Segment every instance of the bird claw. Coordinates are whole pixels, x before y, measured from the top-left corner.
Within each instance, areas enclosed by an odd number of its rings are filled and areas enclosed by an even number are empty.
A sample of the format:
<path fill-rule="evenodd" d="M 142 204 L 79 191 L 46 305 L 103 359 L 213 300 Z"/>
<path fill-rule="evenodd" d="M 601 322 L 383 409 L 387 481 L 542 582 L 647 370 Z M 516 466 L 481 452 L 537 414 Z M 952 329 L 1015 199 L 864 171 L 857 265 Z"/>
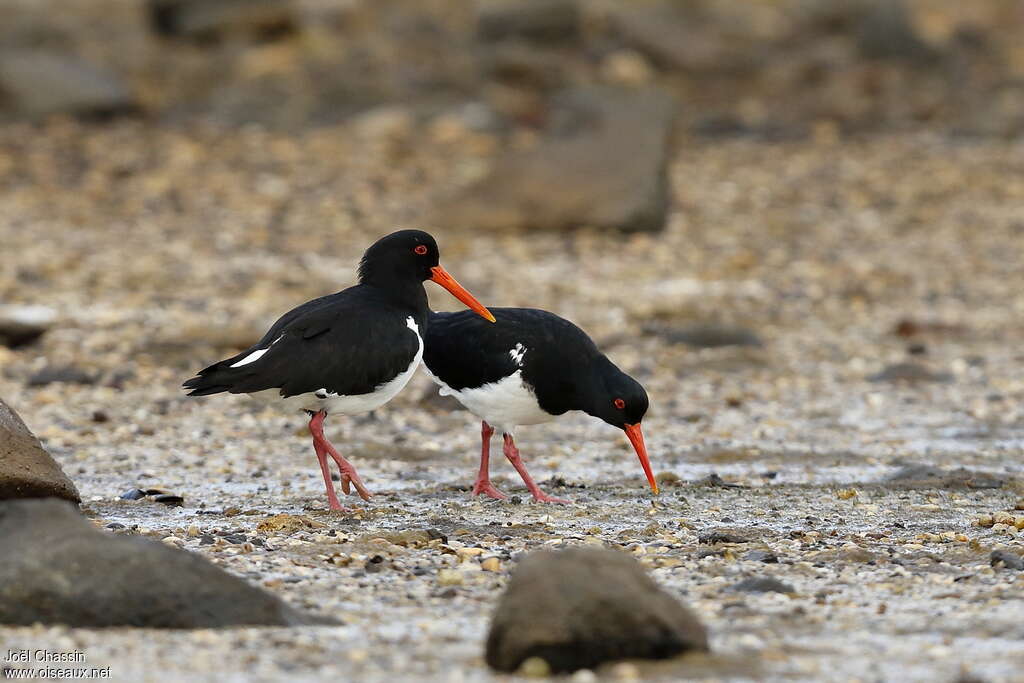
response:
<path fill-rule="evenodd" d="M 343 491 L 346 495 L 350 494 L 350 485 L 355 487 L 357 494 L 365 501 L 369 501 L 372 497 L 372 495 L 365 486 L 353 467 L 350 465 L 348 469 L 342 469 L 341 474 L 341 482 Z"/>
<path fill-rule="evenodd" d="M 478 481 L 473 485 L 472 494 L 474 497 L 480 495 L 481 493 L 493 499 L 502 500 L 507 499 L 507 495 L 497 489 L 488 481 Z"/>
<path fill-rule="evenodd" d="M 554 497 L 544 493 L 541 491 L 533 492 L 534 502 L 539 503 L 566 504 L 571 504 L 571 500 Z"/>

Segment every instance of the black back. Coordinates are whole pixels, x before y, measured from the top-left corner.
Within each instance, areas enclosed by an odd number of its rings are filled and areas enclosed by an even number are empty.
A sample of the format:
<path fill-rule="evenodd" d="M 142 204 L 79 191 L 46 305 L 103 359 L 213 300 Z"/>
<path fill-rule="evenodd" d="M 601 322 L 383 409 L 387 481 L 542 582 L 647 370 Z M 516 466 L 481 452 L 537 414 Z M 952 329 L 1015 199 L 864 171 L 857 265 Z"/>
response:
<path fill-rule="evenodd" d="M 402 230 L 383 237 L 366 250 L 359 268 L 360 285 L 307 302 L 281 316 L 257 344 L 235 356 L 209 366 L 183 384 L 193 397 L 223 392 L 248 393 L 277 388 L 284 397 L 325 389 L 341 395 L 367 394 L 407 369 L 418 351 L 420 343 L 407 327 L 407 318 L 411 316 L 423 334 L 427 324 L 428 304 L 423 282 L 431 277 L 431 267 L 438 265 L 439 255 L 435 239 L 424 231 Z M 259 359 L 236 368 L 230 367 L 258 349 L 268 349 Z"/>
<path fill-rule="evenodd" d="M 574 324 L 552 313 L 537 309 L 509 308 L 489 308 L 498 322 L 492 324 L 469 311 L 430 313 L 423 359 L 431 373 L 455 390 L 496 382 L 521 369 L 524 381 L 533 388 L 542 409 L 553 415 L 559 415 L 569 410 L 584 409 L 587 403 L 584 396 L 596 390 L 595 366 L 607 361 L 587 334 Z M 519 344 L 523 345 L 522 366 L 515 361 L 509 351 Z"/>
<path fill-rule="evenodd" d="M 425 305 L 423 310 L 397 305 L 378 289 L 365 285 L 358 285 L 343 291 L 308 302 L 283 315 L 257 344 L 235 356 L 209 366 L 184 384 L 190 395 L 199 396 L 223 392 L 248 393 L 277 388 L 284 397 L 326 389 L 330 392 L 345 395 L 366 394 L 406 370 L 418 351 L 419 343 L 407 327 L 406 319 L 411 315 L 422 332 L 427 323 Z M 269 346 L 269 350 L 256 361 L 235 368 L 229 367 L 256 350 Z"/>

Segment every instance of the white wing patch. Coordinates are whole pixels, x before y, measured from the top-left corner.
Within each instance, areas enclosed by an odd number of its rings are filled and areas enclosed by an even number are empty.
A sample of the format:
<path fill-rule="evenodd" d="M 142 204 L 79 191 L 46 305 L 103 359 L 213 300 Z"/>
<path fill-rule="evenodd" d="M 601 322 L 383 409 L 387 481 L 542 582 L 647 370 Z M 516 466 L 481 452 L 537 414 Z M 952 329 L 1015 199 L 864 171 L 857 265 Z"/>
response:
<path fill-rule="evenodd" d="M 283 337 L 283 335 L 281 335 L 266 348 L 254 351 L 239 361 L 229 366 L 232 368 L 243 366 L 259 360 L 273 345 Z"/>
<path fill-rule="evenodd" d="M 522 367 L 526 349 L 522 343 L 517 343 L 515 347 L 509 351 L 509 355 L 518 367 Z"/>

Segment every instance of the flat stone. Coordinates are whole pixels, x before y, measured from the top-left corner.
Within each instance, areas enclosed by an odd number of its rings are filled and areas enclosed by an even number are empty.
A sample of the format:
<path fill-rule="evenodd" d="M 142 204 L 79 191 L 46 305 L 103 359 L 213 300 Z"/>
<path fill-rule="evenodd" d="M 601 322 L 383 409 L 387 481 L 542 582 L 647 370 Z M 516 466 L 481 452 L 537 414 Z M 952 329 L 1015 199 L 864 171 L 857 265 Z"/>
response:
<path fill-rule="evenodd" d="M 0 499 L 56 497 L 77 503 L 81 501 L 76 487 L 12 408 L 0 398 Z"/>
<path fill-rule="evenodd" d="M 477 26 L 478 34 L 484 40 L 499 40 L 511 38 L 523 39 L 539 42 L 548 42 L 569 40 L 578 37 L 580 30 L 580 12 L 575 0 L 478 0 L 477 5 L 478 22 Z"/>
<path fill-rule="evenodd" d="M 524 558 L 515 570 L 494 615 L 486 643 L 486 661 L 494 670 L 515 672 L 525 660 L 535 657 L 543 659 L 555 673 L 591 668 L 606 661 L 628 658 L 664 659 L 689 651 L 708 651 L 707 631 L 693 613 L 658 585 L 635 560 L 622 552 L 604 549 L 576 547 L 560 551 L 538 551 Z"/>
<path fill-rule="evenodd" d="M 35 341 L 55 324 L 57 317 L 56 311 L 48 307 L 35 305 L 2 305 L 0 309 L 0 344 L 13 348 L 29 344 Z"/>
<path fill-rule="evenodd" d="M 240 625 L 291 626 L 334 622 L 299 612 L 276 597 L 216 567 L 198 555 L 143 538 L 111 534 L 97 529 L 69 503 L 53 500 L 0 502 L 0 544 L 4 549 L 4 561 L 0 563 L 0 623 L 20 625 L 61 624 L 78 627 L 210 628 Z"/>
<path fill-rule="evenodd" d="M 92 64 L 80 57 L 33 49 L 0 52 L 0 90 L 19 112 L 32 117 L 41 117 L 58 113 L 65 113 L 92 116 L 105 116 L 130 112 L 136 108 L 136 103 L 123 80 L 116 74 L 98 65 Z"/>
<path fill-rule="evenodd" d="M 790 585 L 783 582 L 773 577 L 749 577 L 732 586 L 728 590 L 731 592 L 744 592 L 757 593 L 774 592 L 788 594 L 795 593 L 795 589 Z"/>
<path fill-rule="evenodd" d="M 1015 570 L 1024 570 L 1024 557 L 1013 552 L 1004 550 L 996 550 L 991 553 L 990 558 L 990 564 L 994 567 L 1002 566 L 1003 568 Z"/>
<path fill-rule="evenodd" d="M 96 383 L 96 376 L 80 368 L 70 365 L 48 366 L 31 375 L 26 382 L 27 386 L 34 387 L 44 386 L 55 383 L 91 385 Z"/>
<path fill-rule="evenodd" d="M 677 327 L 666 327 L 653 325 L 645 327 L 645 332 L 657 335 L 669 343 L 682 344 L 695 348 L 716 348 L 732 346 L 761 347 L 763 343 L 756 333 L 746 328 L 708 323 L 700 323 Z"/>
<path fill-rule="evenodd" d="M 518 229 L 561 230 L 581 226 L 616 229 L 624 231 L 657 231 L 664 227 L 668 209 L 667 164 L 675 106 L 672 97 L 657 89 L 629 90 L 600 87 L 586 87 L 564 91 L 552 101 L 549 132 L 534 148 L 510 152 L 498 159 L 489 174 L 454 197 L 438 204 L 430 223 L 459 226 L 479 230 L 513 230 Z"/>
<path fill-rule="evenodd" d="M 872 382 L 891 382 L 924 383 L 930 382 L 941 383 L 953 382 L 953 376 L 946 372 L 934 372 L 921 364 L 908 362 L 903 362 L 890 365 L 867 379 Z"/>
<path fill-rule="evenodd" d="M 910 488 L 966 488 L 977 489 L 1000 488 L 1005 484 L 1004 480 L 996 475 L 970 470 L 962 467 L 954 469 L 945 469 L 925 464 L 911 464 L 904 467 L 884 479 L 887 484 Z"/>

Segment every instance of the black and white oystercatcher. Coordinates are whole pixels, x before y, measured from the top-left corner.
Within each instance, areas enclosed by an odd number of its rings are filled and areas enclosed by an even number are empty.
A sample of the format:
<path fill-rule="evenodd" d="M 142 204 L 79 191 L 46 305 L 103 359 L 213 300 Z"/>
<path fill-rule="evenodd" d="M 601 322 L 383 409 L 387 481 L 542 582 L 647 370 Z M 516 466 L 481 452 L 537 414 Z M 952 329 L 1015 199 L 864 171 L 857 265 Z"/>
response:
<path fill-rule="evenodd" d="M 428 299 L 422 282 L 430 280 L 441 285 L 483 319 L 494 322 L 492 314 L 439 265 L 439 251 L 433 236 L 418 230 L 403 230 L 383 237 L 366 250 L 359 267 L 359 284 L 337 293 L 314 299 L 284 314 L 253 347 L 204 369 L 183 385 L 193 397 L 225 392 L 250 394 L 310 413 L 309 428 L 324 480 L 331 510 L 344 510 L 336 496 L 327 459 L 328 454 L 339 467 L 343 492 L 350 493 L 350 483 L 365 501 L 371 497 L 352 465 L 336 451 L 323 432 L 323 421 L 329 413 L 355 414 L 371 411 L 388 402 L 402 390 L 419 366 L 424 348 L 422 333 L 428 323 Z"/>
<path fill-rule="evenodd" d="M 424 365 L 443 395 L 450 395 L 483 420 L 480 470 L 472 492 L 500 499 L 507 497 L 489 482 L 489 443 L 496 427 L 503 433 L 504 454 L 519 473 L 536 502 L 569 502 L 546 495 L 529 476 L 512 437 L 515 426 L 543 423 L 571 410 L 583 411 L 625 431 L 638 456 L 652 490 L 659 493 L 649 462 L 640 425 L 648 407 L 648 395 L 638 382 L 615 366 L 580 328 L 555 314 L 538 309 L 492 308 L 497 324 L 484 324 L 467 313 L 431 313 L 427 327 Z"/>

